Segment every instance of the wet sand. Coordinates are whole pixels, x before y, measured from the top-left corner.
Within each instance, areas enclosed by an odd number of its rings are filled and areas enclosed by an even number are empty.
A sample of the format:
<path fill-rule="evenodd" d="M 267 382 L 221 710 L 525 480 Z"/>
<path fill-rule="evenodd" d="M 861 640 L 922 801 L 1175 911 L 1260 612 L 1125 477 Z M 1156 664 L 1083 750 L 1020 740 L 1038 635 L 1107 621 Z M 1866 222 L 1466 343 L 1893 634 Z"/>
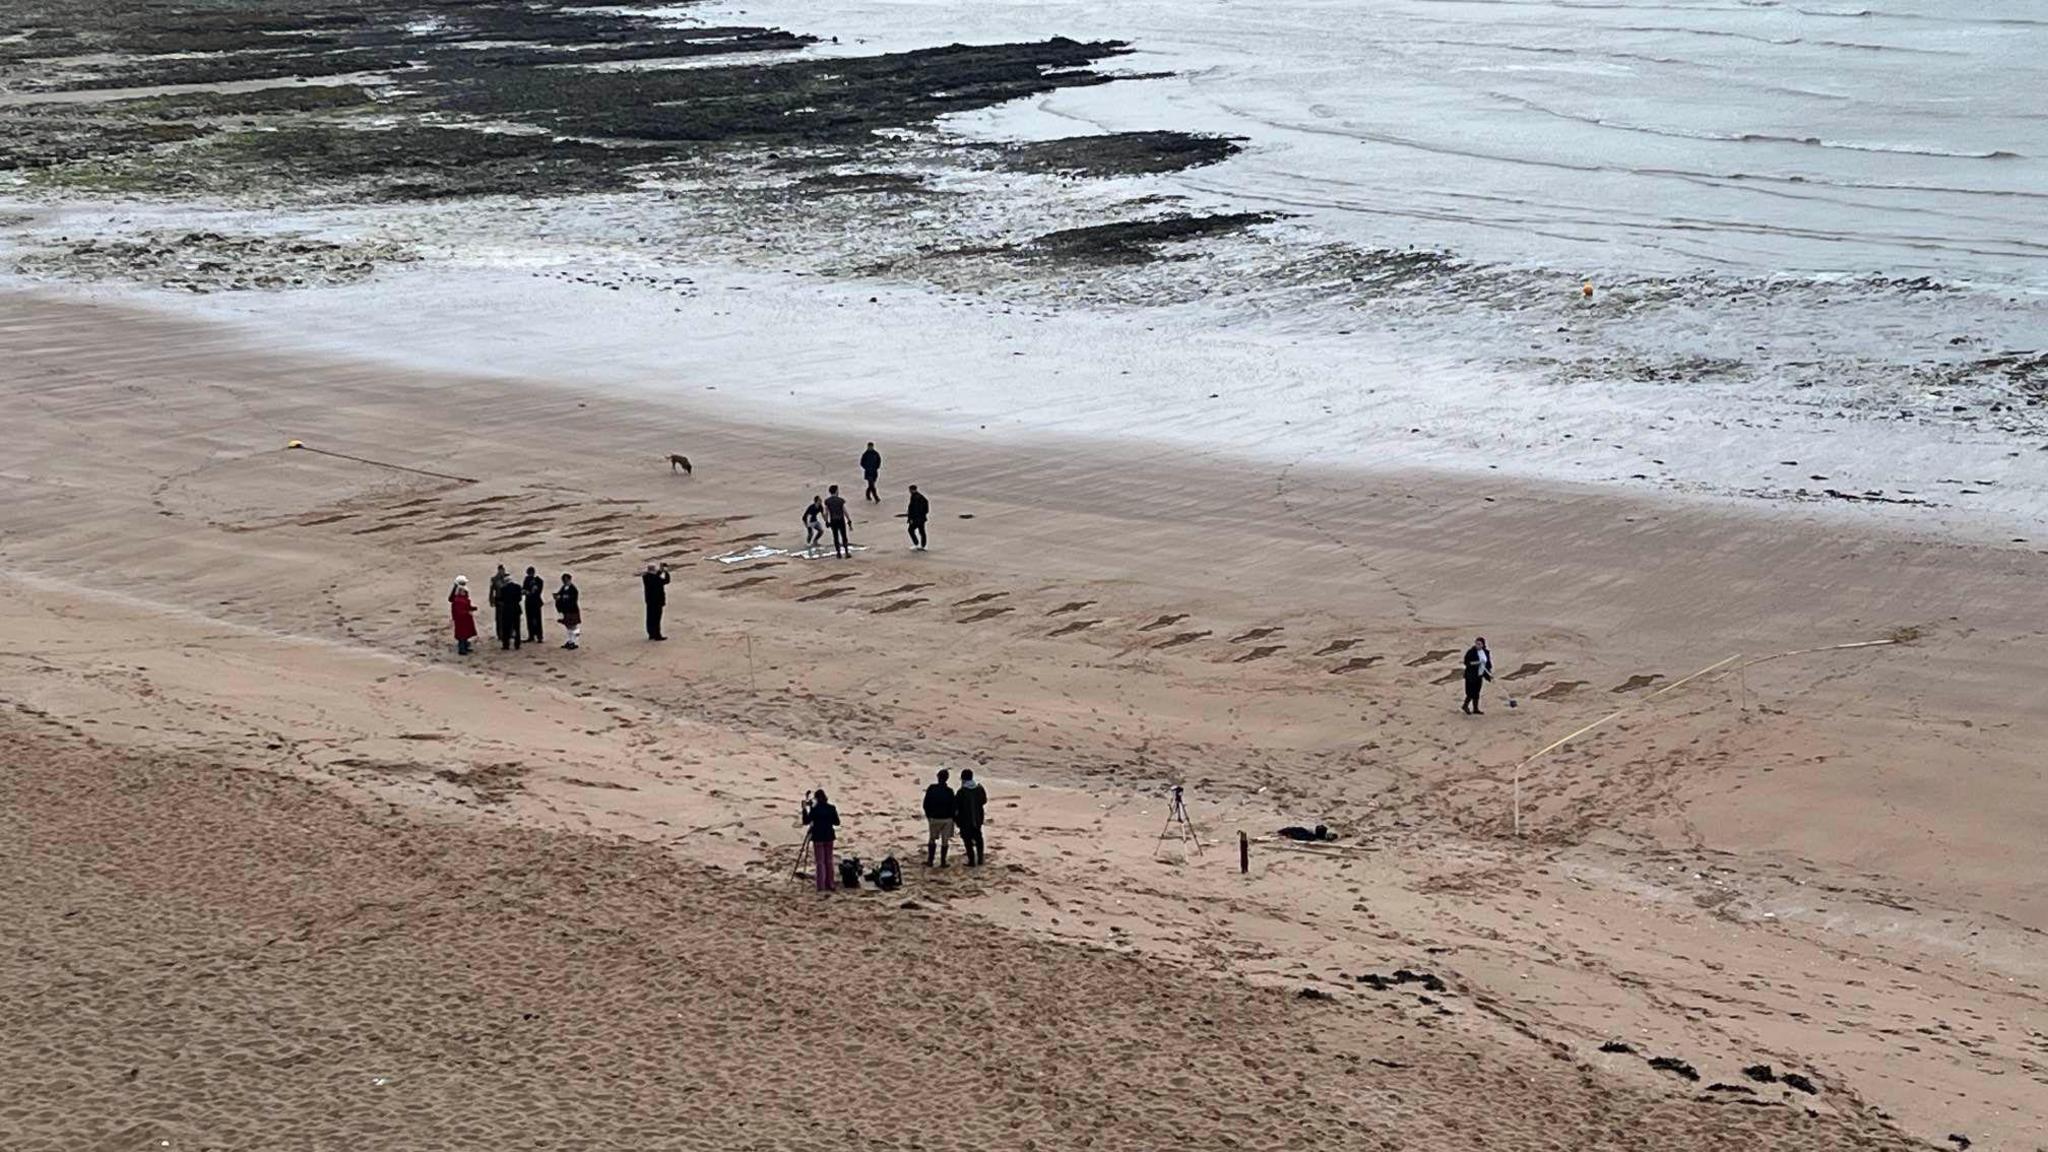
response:
<path fill-rule="evenodd" d="M 0 1053 L 6 1098 L 64 1073 L 71 1105 L 0 1112 L 39 1148 L 160 1124 L 202 1143 L 246 1140 L 263 1098 L 178 1080 L 309 1049 L 307 1035 L 388 1037 L 377 1049 L 314 1044 L 320 1075 L 260 1118 L 318 1141 L 545 1145 L 495 1124 L 605 1115 L 620 1140 L 755 1116 L 720 1142 L 779 1147 L 804 1129 L 797 1015 L 822 993 L 861 1000 L 830 1062 L 893 1061 L 892 1086 L 964 1060 L 985 1099 L 957 1134 L 909 1124 L 875 1091 L 833 1097 L 862 1145 L 986 1143 L 1027 1116 L 1040 1146 L 1257 1145 L 1353 1122 L 1396 1145 L 1631 1146 L 1645 1123 L 1677 1147 L 1829 1146 L 1964 1134 L 1990 1148 L 2042 1142 L 2044 865 L 2039 554 L 1618 497 L 1570 487 L 1267 467 L 1076 441 L 884 443 L 886 511 L 856 525 L 857 559 L 716 564 L 711 553 L 795 542 L 807 493 L 855 480 L 861 428 L 841 438 L 709 420 L 684 405 L 251 348 L 222 328 L 16 293 L 0 304 L 10 435 L 0 446 L 0 694 L 10 706 L 10 841 L 4 878 L 39 941 L 3 985 L 45 1029 Z M 911 876 L 901 897 L 858 896 L 824 912 L 787 877 L 796 799 L 821 784 L 842 800 L 851 851 L 910 859 L 923 841 L 914 802 L 931 770 L 971 765 L 991 783 L 990 867 Z M 494 563 L 574 571 L 585 590 L 585 648 L 453 656 L 442 595 L 457 571 L 481 586 Z M 117 1062 L 53 1065 L 41 1049 L 96 1050 L 70 972 L 102 971 L 107 1024 L 191 1039 L 127 1058 L 152 1096 L 119 1095 Z M 946 994 L 987 995 L 999 1053 L 963 1056 L 913 992 L 925 972 Z M 484 1007 L 567 1015 L 545 1060 L 590 1067 L 550 1080 L 482 1025 Z M 1483 718 L 1461 717 L 1447 674 L 1475 632 L 1490 637 L 1503 673 Z M 192 971 L 136 968 L 135 908 L 156 908 L 190 949 Z M 675 564 L 668 645 L 642 641 L 636 569 L 655 558 Z M 1531 767 L 1522 786 L 1524 837 L 1509 834 L 1512 766 L 1554 738 L 1633 701 L 1641 708 Z M 192 1016 L 149 1015 L 150 979 L 200 981 L 230 969 L 245 995 L 178 1000 Z M 1159 845 L 1165 783 L 1185 781 L 1205 846 L 1193 859 Z M 932 553 L 907 553 L 892 513 L 913 481 L 933 496 Z M 1891 637 L 1908 643 L 1778 658 L 1643 698 L 1713 662 Z M 286 923 L 308 961 L 274 973 L 228 963 Z M 1270 841 L 1281 822 L 1331 823 L 1348 834 L 1338 848 L 1297 850 Z M 479 1065 L 462 1090 L 416 1031 L 444 1028 Z M 688 1043 L 658 1046 L 651 986 L 673 994 Z M 342 1092 L 354 1076 L 428 1085 L 402 1104 Z M 311 1020 L 235 1008 L 270 995 L 319 1005 Z M 1810 1078 L 1815 1093 L 1743 1077 L 1758 1062 Z M 1433 974 L 1443 990 L 1357 980 L 1402 969 Z M 607 1110 L 622 1076 L 664 1102 Z M 761 952 L 783 956 L 789 990 L 763 990 Z M 1248 879 L 1231 859 L 1238 829 L 1256 840 Z M 1243 1030 L 1193 1025 L 1188 996 Z M 1177 1075 L 1215 1107 L 1197 1127 Z M 548 1109 L 505 1108 L 545 1080 Z M 464 860 L 443 870 L 404 864 L 423 851 Z M 1411 1081 L 1360 1092 L 1368 1068 Z M 688 453 L 696 475 L 670 475 L 665 453 Z"/>

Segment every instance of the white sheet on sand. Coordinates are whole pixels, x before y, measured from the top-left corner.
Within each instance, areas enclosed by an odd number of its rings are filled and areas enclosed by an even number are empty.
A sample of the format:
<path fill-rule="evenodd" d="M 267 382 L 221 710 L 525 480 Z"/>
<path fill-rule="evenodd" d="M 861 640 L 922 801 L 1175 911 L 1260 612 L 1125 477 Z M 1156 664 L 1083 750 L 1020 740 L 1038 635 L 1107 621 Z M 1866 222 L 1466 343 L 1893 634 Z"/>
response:
<path fill-rule="evenodd" d="M 758 545 L 736 552 L 715 555 L 710 558 L 720 563 L 729 565 L 779 556 L 788 555 L 788 550 Z"/>

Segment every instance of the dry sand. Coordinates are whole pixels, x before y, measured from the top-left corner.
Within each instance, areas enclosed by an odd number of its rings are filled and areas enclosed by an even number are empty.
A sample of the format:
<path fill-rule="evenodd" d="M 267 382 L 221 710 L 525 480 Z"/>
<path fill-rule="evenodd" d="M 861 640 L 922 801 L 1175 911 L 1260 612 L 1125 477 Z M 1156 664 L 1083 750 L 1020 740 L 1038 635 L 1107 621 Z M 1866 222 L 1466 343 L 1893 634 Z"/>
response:
<path fill-rule="evenodd" d="M 23 935 L 0 955 L 0 1065 L 0 1146 L 696 1146 L 783 1147 L 814 1131 L 859 1147 L 1271 1147 L 1332 1139 L 1390 1147 L 1829 1147 L 1968 1137 L 1984 1148 L 2048 1147 L 2048 969 L 2040 555 L 1559 488 L 1266 468 L 1080 442 L 884 444 L 889 511 L 912 481 L 934 498 L 933 552 L 910 554 L 886 514 L 857 526 L 858 559 L 722 566 L 708 555 L 755 542 L 790 545 L 808 492 L 852 479 L 860 441 L 706 422 L 686 406 L 251 349 L 229 332 L 98 304 L 1 297 L 0 699 L 7 707 L 0 883 Z M 974 765 L 992 786 L 989 868 L 910 873 L 907 891 L 823 902 L 786 876 L 801 792 L 833 788 L 860 855 L 916 854 L 918 788 L 934 768 Z M 442 595 L 458 570 L 480 586 L 494 563 L 575 571 L 585 588 L 586 647 L 453 656 Z M 1493 641 L 1503 674 L 1485 718 L 1461 717 L 1445 674 L 1475 631 Z M 1530 769 L 1521 840 L 1508 834 L 1511 765 L 1557 736 L 1632 701 L 1640 708 Z M 650 558 L 675 563 L 668 645 L 641 640 L 636 569 Z M 1205 851 L 1156 850 L 1169 780 L 1187 782 Z M 1713 661 L 1891 637 L 1910 643 L 1775 659 L 1643 699 Z M 1337 848 L 1288 849 L 1269 834 L 1292 820 L 1343 828 Z M 904 1106 L 930 1085 L 970 1097 L 939 1124 Z M 1814 1094 L 1744 1078 L 1755 1062 L 1811 1078 Z M 1440 980 L 1376 990 L 1355 977 L 1403 968 Z M 1236 876 L 1231 839 L 1255 837 L 1252 876 Z M 282 447 L 287 440 L 463 481 Z M 1649 1055 L 1685 1060 L 1701 1080 L 1650 1068 Z M 696 476 L 669 475 L 668 451 L 689 453 Z"/>

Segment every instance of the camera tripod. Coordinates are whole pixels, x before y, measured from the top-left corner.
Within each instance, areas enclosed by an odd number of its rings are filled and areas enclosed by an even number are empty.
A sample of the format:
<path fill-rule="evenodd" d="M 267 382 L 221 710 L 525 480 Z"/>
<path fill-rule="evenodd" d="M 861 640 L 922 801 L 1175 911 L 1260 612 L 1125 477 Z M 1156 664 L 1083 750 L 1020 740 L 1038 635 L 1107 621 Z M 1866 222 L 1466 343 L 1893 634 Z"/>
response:
<path fill-rule="evenodd" d="M 1186 808 L 1182 786 L 1176 784 L 1171 791 L 1169 807 L 1164 826 L 1155 847 L 1155 859 L 1164 847 L 1169 837 L 1177 837 L 1184 852 L 1191 845 L 1195 855 L 1202 855 L 1203 851 L 1199 836 Z"/>

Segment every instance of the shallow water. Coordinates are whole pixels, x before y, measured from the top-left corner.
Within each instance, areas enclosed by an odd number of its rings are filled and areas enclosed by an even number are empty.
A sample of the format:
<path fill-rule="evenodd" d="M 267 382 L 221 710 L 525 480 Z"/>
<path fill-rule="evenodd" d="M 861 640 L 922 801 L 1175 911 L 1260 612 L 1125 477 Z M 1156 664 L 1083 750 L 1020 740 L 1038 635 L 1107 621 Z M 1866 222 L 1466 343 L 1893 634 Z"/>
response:
<path fill-rule="evenodd" d="M 779 0 L 744 2 L 694 19 L 733 16 L 841 38 L 819 51 L 855 52 L 1056 34 L 1127 39 L 1140 50 L 1128 66 L 1174 76 L 1060 93 L 980 120 L 989 133 L 1191 128 L 1237 133 L 1253 142 L 1249 154 L 1185 182 L 1243 205 L 1298 211 L 1335 235 L 1370 246 L 1446 248 L 1468 258 L 1596 275 L 1716 270 L 1736 275 L 1875 275 L 2048 289 L 2048 100 L 2048 9 L 2030 0 L 1882 0 L 1869 4 L 1558 2 L 1539 0 L 1120 0 L 1096 4 L 943 0 L 855 0 L 826 9 Z"/>

